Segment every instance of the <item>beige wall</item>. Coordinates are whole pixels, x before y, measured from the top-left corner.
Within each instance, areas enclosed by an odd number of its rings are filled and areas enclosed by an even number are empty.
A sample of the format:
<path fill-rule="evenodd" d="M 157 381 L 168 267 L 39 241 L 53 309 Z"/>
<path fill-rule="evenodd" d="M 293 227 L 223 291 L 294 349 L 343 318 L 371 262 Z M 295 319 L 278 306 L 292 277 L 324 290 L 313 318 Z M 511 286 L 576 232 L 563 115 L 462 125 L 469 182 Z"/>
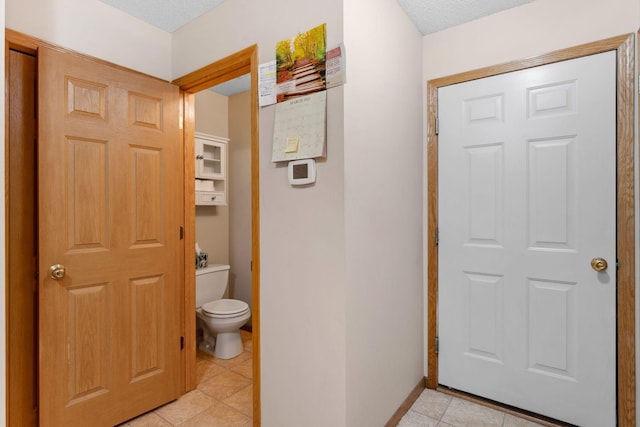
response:
<path fill-rule="evenodd" d="M 209 264 L 229 264 L 229 206 L 196 206 L 196 241 L 204 252 L 208 253 Z M 204 90 L 195 95 L 195 128 L 197 132 L 224 137 L 228 137 L 228 97 L 216 93 L 209 90 Z"/>
<path fill-rule="evenodd" d="M 247 302 L 252 307 L 251 243 L 251 154 L 250 91 L 229 96 L 229 136 L 232 141 L 229 145 L 229 175 L 230 179 L 229 194 L 229 256 L 231 268 L 230 275 L 230 289 L 232 297 Z"/>
<path fill-rule="evenodd" d="M 261 62 L 274 59 L 274 43 L 326 21 L 329 47 L 344 40 L 348 57 L 348 85 L 327 91 L 327 159 L 318 161 L 317 182 L 311 187 L 293 188 L 287 182 L 285 166 L 270 162 L 275 106 L 260 108 L 260 185 L 262 422 L 264 426 L 355 426 L 384 425 L 422 376 L 423 362 L 422 339 L 421 122 L 421 37 L 393 0 L 377 0 L 374 8 L 363 0 L 331 0 L 320 7 L 310 0 L 299 1 L 293 10 L 288 0 L 275 0 L 265 4 L 243 0 L 229 0 L 174 34 L 174 72 L 177 77 L 257 42 Z M 386 67 L 374 63 L 384 51 L 384 60 L 404 66 Z M 217 41 L 203 50 L 202 40 Z"/>
<path fill-rule="evenodd" d="M 316 185 L 303 189 L 293 188 L 287 183 L 286 168 L 271 162 L 271 151 L 275 106 L 261 108 L 259 117 L 260 151 L 261 337 L 261 381 L 262 425 L 283 427 L 304 425 L 308 427 L 345 426 L 346 399 L 345 390 L 345 309 L 343 161 L 343 105 L 342 87 L 328 91 L 327 160 L 318 163 L 318 179 Z M 323 23 L 327 24 L 328 45 L 333 45 L 342 40 L 342 0 L 330 0 L 321 4 L 313 0 L 298 0 L 292 8 L 290 0 L 272 0 L 265 2 L 246 0 L 227 0 L 208 13 L 173 34 L 173 62 L 174 76 L 180 76 L 257 43 L 261 63 L 275 58 L 275 43 Z"/>
<path fill-rule="evenodd" d="M 423 376 L 422 330 L 423 326 L 422 225 L 422 161 L 421 56 L 422 36 L 400 8 L 396 0 L 344 0 L 345 47 L 347 54 L 348 74 L 344 92 L 345 136 L 344 140 L 345 176 L 344 181 L 347 289 L 347 349 L 346 353 L 347 426 L 383 426 Z"/>
<path fill-rule="evenodd" d="M 6 0 L 6 27 L 59 45 L 82 53 L 102 59 L 167 80 L 171 79 L 171 34 L 135 18 L 98 0 Z"/>
<path fill-rule="evenodd" d="M 547 53 L 556 50 L 627 33 L 636 32 L 640 25 L 640 2 L 636 0 L 537 0 L 530 3 L 465 24 L 425 36 L 423 40 L 423 68 L 425 81 L 431 79 L 478 68 Z"/>
<path fill-rule="evenodd" d="M 423 81 L 431 79 L 542 54 L 552 51 L 628 33 L 635 33 L 640 27 L 640 2 L 636 0 L 563 0 L 537 0 L 525 5 L 427 36 L 423 37 Z M 636 341 L 636 354 L 640 357 L 640 336 Z M 640 275 L 640 263 L 636 261 L 636 272 Z M 640 332 L 640 324 L 636 319 L 636 333 Z M 636 233 L 638 232 L 638 218 L 636 218 Z M 636 174 L 638 170 L 638 161 L 636 157 Z M 640 410 L 637 422 L 640 426 Z M 425 376 L 428 368 L 425 361 Z M 636 247 L 639 238 L 636 234 Z"/>
<path fill-rule="evenodd" d="M 230 264 L 229 296 L 252 304 L 251 283 L 251 178 L 250 91 L 229 97 L 207 90 L 196 94 L 195 106 L 196 114 L 196 131 L 230 138 L 227 148 L 228 167 L 227 194 L 228 206 L 196 206 L 196 240 L 202 249 L 209 254 L 209 263 L 221 263 Z"/>

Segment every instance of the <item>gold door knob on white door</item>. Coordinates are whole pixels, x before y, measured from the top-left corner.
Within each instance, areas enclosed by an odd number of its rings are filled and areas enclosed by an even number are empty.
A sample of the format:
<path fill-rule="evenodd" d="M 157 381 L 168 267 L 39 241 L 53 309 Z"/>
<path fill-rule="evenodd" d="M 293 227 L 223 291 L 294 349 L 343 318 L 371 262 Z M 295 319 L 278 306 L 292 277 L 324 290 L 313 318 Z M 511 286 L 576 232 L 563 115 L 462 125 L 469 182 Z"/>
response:
<path fill-rule="evenodd" d="M 607 261 L 605 259 L 601 258 L 593 258 L 591 261 L 591 266 L 595 271 L 600 272 L 604 271 L 607 269 L 608 265 Z"/>

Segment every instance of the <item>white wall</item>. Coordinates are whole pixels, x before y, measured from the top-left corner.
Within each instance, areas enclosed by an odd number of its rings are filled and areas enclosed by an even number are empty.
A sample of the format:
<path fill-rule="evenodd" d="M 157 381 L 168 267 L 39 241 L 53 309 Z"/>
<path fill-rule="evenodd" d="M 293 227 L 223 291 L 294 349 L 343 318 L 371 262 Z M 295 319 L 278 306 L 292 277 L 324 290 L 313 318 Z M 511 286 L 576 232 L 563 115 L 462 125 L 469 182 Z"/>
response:
<path fill-rule="evenodd" d="M 252 307 L 252 281 L 251 262 L 252 258 L 251 213 L 251 107 L 251 94 L 249 90 L 229 97 L 229 136 L 231 140 L 229 146 L 229 236 L 229 256 L 231 268 L 230 275 L 230 286 L 233 298 L 245 301 Z"/>
<path fill-rule="evenodd" d="M 344 0 L 345 41 L 348 67 L 347 83 L 345 87 L 345 220 L 347 269 L 347 426 L 383 426 L 423 377 L 422 330 L 423 326 L 422 211 L 422 141 L 421 56 L 422 36 L 394 0 Z"/>
<path fill-rule="evenodd" d="M 431 79 L 542 54 L 619 35 L 637 32 L 640 27 L 640 2 L 636 0 L 567 0 L 562 1 L 548 0 L 536 0 L 534 2 L 456 27 L 423 37 L 423 79 L 425 83 Z M 636 338 L 637 354 L 640 357 L 640 337 Z M 636 322 L 636 333 L 640 333 L 640 323 Z M 640 389 L 638 393 L 638 407 L 640 407 Z M 640 269 L 640 263 L 637 262 L 636 272 Z M 640 411 L 638 411 L 638 423 L 640 426 Z M 639 165 L 636 159 L 636 174 Z M 425 376 L 428 368 L 425 363 Z M 425 353 L 427 351 L 425 338 Z M 640 294 L 636 289 L 636 296 Z"/>
<path fill-rule="evenodd" d="M 6 27 L 82 53 L 102 59 L 167 80 L 171 78 L 171 34 L 143 22 L 97 0 L 6 0 Z"/>
<path fill-rule="evenodd" d="M 423 40 L 423 69 L 425 82 L 430 79 L 537 55 L 614 36 L 636 32 L 640 24 L 640 1 L 634 0 L 537 0 L 530 3 L 465 24 L 425 36 Z"/>
<path fill-rule="evenodd" d="M 345 310 L 343 160 L 343 105 L 342 87 L 328 91 L 327 160 L 318 163 L 317 184 L 308 188 L 293 188 L 287 183 L 286 168 L 270 162 L 275 106 L 260 109 L 260 149 L 261 347 L 262 422 L 265 427 L 276 426 L 345 426 Z M 261 63 L 275 58 L 275 43 L 323 23 L 327 23 L 327 37 L 329 47 L 342 40 L 342 1 L 336 0 L 321 3 L 311 0 L 299 0 L 294 5 L 288 0 L 273 0 L 266 2 L 247 0 L 227 0 L 208 13 L 173 34 L 173 66 L 175 78 L 257 43 Z"/>

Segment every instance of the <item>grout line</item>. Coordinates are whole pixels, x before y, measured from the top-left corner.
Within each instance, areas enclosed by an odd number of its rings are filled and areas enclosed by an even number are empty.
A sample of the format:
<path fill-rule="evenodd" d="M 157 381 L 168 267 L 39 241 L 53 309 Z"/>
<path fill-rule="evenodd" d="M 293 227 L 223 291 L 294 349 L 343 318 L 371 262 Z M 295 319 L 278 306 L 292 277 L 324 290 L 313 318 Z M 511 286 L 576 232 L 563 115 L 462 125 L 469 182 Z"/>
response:
<path fill-rule="evenodd" d="M 449 401 L 446 406 L 445 409 L 440 416 L 438 420 L 440 424 L 442 422 L 443 422 L 442 418 L 443 418 L 450 406 L 452 401 L 453 401 L 453 397 L 451 396 L 447 396 L 449 397 Z M 435 391 L 438 393 L 441 393 L 437 391 Z"/>

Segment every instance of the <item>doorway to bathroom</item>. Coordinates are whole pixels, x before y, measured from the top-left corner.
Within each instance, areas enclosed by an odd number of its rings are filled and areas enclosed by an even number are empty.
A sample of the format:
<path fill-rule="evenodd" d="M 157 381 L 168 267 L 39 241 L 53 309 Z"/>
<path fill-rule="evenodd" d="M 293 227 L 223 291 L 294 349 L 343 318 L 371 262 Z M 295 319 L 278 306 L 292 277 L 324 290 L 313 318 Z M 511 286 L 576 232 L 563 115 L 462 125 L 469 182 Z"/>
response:
<path fill-rule="evenodd" d="M 520 369 L 525 376 L 543 375 L 584 385 L 584 371 L 574 379 L 560 371 L 559 361 L 574 369 L 577 330 L 584 329 L 581 341 L 589 343 L 596 328 L 584 327 L 586 322 L 575 322 L 577 312 L 603 313 L 604 298 L 596 298 L 587 309 L 576 304 L 574 286 L 583 281 L 592 288 L 608 292 L 608 324 L 612 336 L 596 347 L 608 355 L 596 365 L 598 370 L 608 372 L 607 384 L 601 381 L 591 387 L 612 403 L 608 418 L 617 418 L 618 425 L 635 425 L 635 265 L 633 126 L 634 36 L 621 36 L 529 59 L 429 81 L 429 124 L 443 124 L 445 97 L 441 89 L 448 87 L 467 87 L 465 82 L 476 81 L 483 89 L 490 88 L 483 94 L 465 93 L 458 103 L 463 102 L 464 120 L 485 121 L 472 142 L 457 148 L 465 157 L 464 167 L 455 169 L 450 161 L 443 160 L 445 139 L 443 127 L 430 126 L 428 137 L 429 193 L 428 377 L 428 388 L 449 387 L 519 407 L 525 406 L 468 386 L 479 381 L 485 389 L 497 385 L 513 395 L 531 391 L 524 382 L 517 382 Z M 491 264 L 483 256 L 466 253 L 485 246 L 496 256 L 514 238 L 505 234 L 516 222 L 513 217 L 496 217 L 512 206 L 498 193 L 513 189 L 516 181 L 498 170 L 518 171 L 506 154 L 498 153 L 507 137 L 502 134 L 496 143 L 486 142 L 493 135 L 485 130 L 492 117 L 505 129 L 507 121 L 525 115 L 529 121 L 538 123 L 558 112 L 563 103 L 568 105 L 562 119 L 576 117 L 577 103 L 569 105 L 574 94 L 571 89 L 578 79 L 573 77 L 556 79 L 549 66 L 583 58 L 594 58 L 605 51 L 613 58 L 609 80 L 615 80 L 608 111 L 600 115 L 614 115 L 612 137 L 596 139 L 599 150 L 607 143 L 613 167 L 604 195 L 596 196 L 590 190 L 581 196 L 603 204 L 615 211 L 607 221 L 612 224 L 613 249 L 598 244 L 596 252 L 607 250 L 610 273 L 594 251 L 581 255 L 577 265 L 557 261 L 565 253 L 581 253 L 588 238 L 604 226 L 604 221 L 574 236 L 580 239 L 580 246 L 565 250 L 545 229 L 523 226 L 517 234 L 532 240 L 520 244 L 514 253 L 534 252 L 539 262 L 516 272 L 527 277 L 515 281 L 527 287 L 516 300 L 509 300 L 502 273 L 487 272 Z M 535 186 L 555 176 L 550 169 L 566 168 L 565 184 L 575 186 L 590 176 L 597 179 L 605 156 L 599 155 L 588 171 L 577 172 L 588 160 L 580 153 L 580 166 L 571 157 L 578 154 L 567 149 L 565 162 L 552 157 L 566 148 L 552 137 L 532 137 L 526 140 L 527 162 L 522 168 L 527 187 L 518 192 L 527 211 L 517 221 L 545 220 L 540 215 L 561 214 L 567 216 L 567 221 L 553 220 L 552 225 L 570 227 L 572 222 L 594 209 L 583 208 L 568 218 L 574 202 L 580 195 L 578 191 L 570 191 L 569 203 L 561 198 L 549 199 L 549 195 L 557 196 L 563 187 L 556 181 L 535 192 Z M 481 84 L 515 71 L 518 76 L 538 65 L 543 72 L 528 89 L 520 87 L 515 94 Z M 463 376 L 462 383 L 451 379 L 453 352 L 458 361 L 454 368 L 477 361 L 511 369 L 502 379 L 493 374 L 488 381 L 481 368 Z M 500 243 L 491 243 L 488 238 L 471 242 L 469 229 L 494 221 Z M 465 203 L 458 203 L 454 212 L 440 210 L 447 205 L 445 190 L 466 197 Z M 506 351 L 519 345 L 524 357 L 513 365 L 503 361 Z M 480 198 L 477 185 L 489 182 L 487 171 L 492 171 L 495 180 L 504 179 L 504 185 L 488 185 Z M 556 280 L 538 269 L 552 264 L 565 275 Z M 481 206 L 495 208 L 493 216 L 469 219 Z M 458 235 L 451 230 L 449 214 L 468 219 L 460 223 Z M 514 113 L 512 99 L 528 96 L 521 114 Z M 453 255 L 449 249 L 455 236 L 462 236 L 462 247 Z M 567 278 L 583 270 L 598 278 L 589 280 Z M 463 189 L 442 187 L 444 181 L 451 182 L 451 177 L 461 181 Z M 580 133 L 563 131 L 563 138 L 580 140 Z M 513 263 L 507 256 L 499 258 L 500 264 L 513 270 Z M 460 260 L 474 264 L 453 270 L 449 266 Z M 562 416 L 535 408 L 525 408 L 557 419 Z M 451 298 L 451 289 L 460 285 L 463 289 L 457 298 Z M 555 252 L 556 258 L 541 260 L 542 252 Z M 496 197 L 494 205 L 489 206 L 490 189 Z M 547 208 L 536 213 L 534 209 L 549 201 Z M 456 128 L 469 131 L 472 125 L 467 123 Z M 563 96 L 557 96 L 551 90 L 563 88 Z M 586 88 L 581 83 L 580 94 L 587 97 Z M 462 344 L 452 350 L 451 342 L 456 340 Z M 444 311 L 455 315 L 443 321 Z M 496 118 L 503 106 L 508 113 Z M 562 398 L 562 406 L 570 406 L 568 399 Z M 602 97 L 592 96 L 599 107 Z M 604 81 L 601 77 L 595 87 L 603 87 Z M 450 325 L 460 326 L 455 333 Z M 599 329 L 605 323 L 596 321 Z M 486 108 L 470 110 L 481 105 Z"/>
<path fill-rule="evenodd" d="M 177 79 L 173 83 L 179 86 L 183 94 L 184 137 L 185 143 L 185 159 L 195 159 L 195 148 L 194 143 L 197 119 L 196 98 L 197 93 L 244 75 L 249 74 L 250 90 L 248 94 L 249 114 L 249 122 L 248 135 L 241 137 L 248 140 L 248 158 L 250 158 L 250 171 L 247 183 L 236 182 L 238 191 L 249 192 L 250 224 L 243 228 L 250 230 L 250 250 L 249 269 L 251 285 L 250 291 L 244 288 L 239 289 L 240 277 L 231 275 L 230 283 L 231 291 L 241 298 L 246 298 L 248 292 L 251 299 L 251 361 L 253 421 L 254 425 L 260 425 L 260 306 L 259 293 L 260 275 L 259 228 L 259 170 L 257 72 L 258 63 L 257 46 L 254 45 Z M 185 161 L 185 248 L 194 248 L 196 243 L 195 181 L 195 161 Z M 186 391 L 191 390 L 197 387 L 196 317 L 185 315 L 186 364 Z M 185 313 L 194 312 L 195 304 L 195 269 L 187 269 L 185 271 Z M 193 252 L 186 250 L 186 265 L 193 262 Z M 248 266 L 238 265 L 239 273 Z M 235 249 L 230 248 L 230 254 Z M 235 143 L 232 139 L 230 146 Z"/>

